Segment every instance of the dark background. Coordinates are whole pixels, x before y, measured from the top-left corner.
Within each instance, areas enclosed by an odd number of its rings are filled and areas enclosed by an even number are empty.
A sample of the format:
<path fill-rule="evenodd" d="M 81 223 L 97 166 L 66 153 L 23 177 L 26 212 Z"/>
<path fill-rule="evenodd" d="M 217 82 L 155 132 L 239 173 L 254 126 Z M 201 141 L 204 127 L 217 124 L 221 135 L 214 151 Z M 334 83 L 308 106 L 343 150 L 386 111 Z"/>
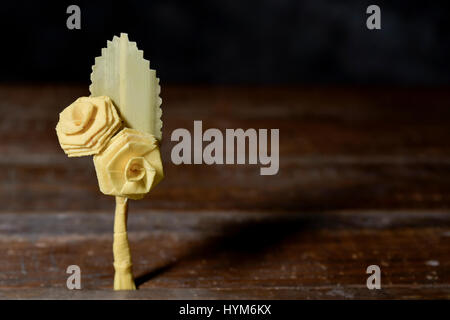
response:
<path fill-rule="evenodd" d="M 129 1 L 60 1 L 56 2 L 28 1 L 10 1 L 2 3 L 0 24 L 2 32 L 1 65 L 0 81 L 75 81 L 88 82 L 94 58 L 113 36 L 123 32 L 143 50 L 164 83 L 261 84 L 317 83 L 322 84 L 384 84 L 407 85 L 441 85 L 450 83 L 448 23 L 450 7 L 449 1 L 327 1 L 323 0 L 199 1 Z M 371 3 L 381 6 L 382 30 L 371 31 L 366 28 L 366 9 Z M 74 3 L 81 7 L 81 30 L 67 30 L 66 25 L 66 7 Z"/>

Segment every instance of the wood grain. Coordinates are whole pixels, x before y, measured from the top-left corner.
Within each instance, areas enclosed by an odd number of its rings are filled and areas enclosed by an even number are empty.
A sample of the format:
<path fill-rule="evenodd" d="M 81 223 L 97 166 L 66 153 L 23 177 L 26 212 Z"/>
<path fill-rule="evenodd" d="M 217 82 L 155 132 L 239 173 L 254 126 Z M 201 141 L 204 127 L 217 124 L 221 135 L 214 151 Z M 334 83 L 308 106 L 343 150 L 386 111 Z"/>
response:
<path fill-rule="evenodd" d="M 436 212 L 358 212 L 349 211 L 322 213 L 296 213 L 196 212 L 173 213 L 156 211 L 152 213 L 139 212 L 129 217 L 129 235 L 134 264 L 134 273 L 141 291 L 129 297 L 157 299 L 161 297 L 187 299 L 195 298 L 208 299 L 214 298 L 233 299 L 242 297 L 279 299 L 338 298 L 424 298 L 450 298 L 450 260 L 447 254 L 450 249 L 450 213 Z M 82 271 L 82 283 L 84 291 L 99 290 L 111 290 L 113 274 L 112 261 L 112 213 L 78 213 L 52 214 L 39 213 L 23 215 L 5 214 L 0 216 L 2 231 L 0 246 L 6 260 L 1 266 L 0 297 L 11 298 L 18 294 L 20 289 L 41 288 L 37 293 L 47 293 L 55 297 L 65 291 L 64 297 L 71 296 L 65 288 L 66 268 L 73 263 L 79 265 Z M 371 291 L 366 288 L 366 267 L 377 263 L 382 269 L 382 290 Z M 109 293 L 105 293 L 105 298 L 114 297 Z"/>
<path fill-rule="evenodd" d="M 99 192 L 91 157 L 69 160 L 59 148 L 54 128 L 60 111 L 78 97 L 88 94 L 86 85 L 15 85 L 1 84 L 0 92 L 0 298 L 134 298 L 139 299 L 168 298 L 261 298 L 289 299 L 412 298 L 450 298 L 449 263 L 450 227 L 450 91 L 446 88 L 409 88 L 223 87 L 205 87 L 163 86 L 164 129 L 162 153 L 166 178 L 147 199 L 130 204 L 130 239 L 140 290 L 134 293 L 110 293 L 112 282 L 112 226 L 114 199 Z M 280 170 L 277 176 L 259 176 L 259 166 L 243 165 L 172 165 L 170 133 L 179 126 L 192 130 L 194 120 L 203 120 L 203 128 L 280 128 Z M 65 289 L 65 267 L 76 263 L 83 269 L 83 291 L 74 293 Z M 366 288 L 365 267 L 377 263 L 382 269 L 382 291 L 371 291 Z"/>

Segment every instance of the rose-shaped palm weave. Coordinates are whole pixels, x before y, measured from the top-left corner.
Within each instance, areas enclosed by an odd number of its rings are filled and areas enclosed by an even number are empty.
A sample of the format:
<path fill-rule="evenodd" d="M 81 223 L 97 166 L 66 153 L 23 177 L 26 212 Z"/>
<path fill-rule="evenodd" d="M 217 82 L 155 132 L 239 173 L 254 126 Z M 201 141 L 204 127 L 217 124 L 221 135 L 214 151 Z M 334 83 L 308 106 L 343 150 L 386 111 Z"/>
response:
<path fill-rule="evenodd" d="M 111 139 L 104 151 L 93 157 L 100 189 L 104 194 L 125 197 L 132 199 L 141 199 L 154 187 L 163 179 L 163 170 L 160 153 L 157 139 L 152 135 L 129 128 L 125 128 Z"/>
<path fill-rule="evenodd" d="M 98 154 L 105 147 L 108 141 L 120 128 L 121 124 L 121 120 L 110 98 L 106 96 L 98 97 L 83 97 L 79 98 L 60 113 L 60 119 L 56 127 L 57 135 L 61 146 L 65 153 L 70 157 L 75 157 Z"/>

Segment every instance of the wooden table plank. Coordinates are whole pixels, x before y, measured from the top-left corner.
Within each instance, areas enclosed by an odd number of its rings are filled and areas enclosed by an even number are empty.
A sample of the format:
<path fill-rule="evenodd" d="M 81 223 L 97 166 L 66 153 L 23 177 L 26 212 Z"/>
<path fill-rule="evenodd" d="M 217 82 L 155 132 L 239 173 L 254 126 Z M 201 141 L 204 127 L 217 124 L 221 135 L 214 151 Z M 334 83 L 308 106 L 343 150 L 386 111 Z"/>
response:
<path fill-rule="evenodd" d="M 295 299 L 318 298 L 450 298 L 450 257 L 442 252 L 450 251 L 450 212 L 404 212 L 348 211 L 336 212 L 284 214 L 245 212 L 193 212 L 175 213 L 155 211 L 151 213 L 137 212 L 129 216 L 129 235 L 134 263 L 134 272 L 141 290 L 129 297 L 148 298 L 184 298 L 226 298 L 290 298 Z M 84 299 L 96 294 L 104 298 L 114 297 L 110 292 L 113 277 L 112 258 L 112 213 L 74 213 L 5 215 L 0 215 L 1 234 L 0 239 L 0 250 L 7 259 L 0 266 L 0 298 L 14 298 L 20 290 L 32 290 L 23 297 L 39 297 L 40 293 L 58 294 L 65 289 L 67 265 L 78 264 L 82 271 L 82 285 L 86 294 L 75 294 Z M 379 265 L 382 271 L 382 290 L 373 291 L 366 289 L 366 267 L 372 264 Z M 90 291 L 101 288 L 105 293 Z M 69 297 L 72 293 L 64 293 L 62 297 Z"/>
<path fill-rule="evenodd" d="M 162 153 L 167 178 L 151 195 L 148 201 L 139 201 L 132 205 L 140 209 L 207 210 L 239 209 L 252 210 L 310 210 L 392 208 L 448 208 L 450 204 L 450 125 L 450 93 L 446 88 L 414 90 L 373 88 L 313 88 L 169 87 L 163 89 L 164 107 L 164 141 Z M 0 200 L 3 205 L 0 211 L 13 212 L 36 210 L 111 210 L 111 199 L 100 194 L 90 157 L 68 159 L 59 148 L 54 129 L 59 111 L 80 95 L 87 95 L 87 86 L 42 85 L 38 86 L 1 85 L 0 91 Z M 259 176 L 259 166 L 241 165 L 210 166 L 206 165 L 173 165 L 170 159 L 170 152 L 175 143 L 170 141 L 170 132 L 179 127 L 192 129 L 193 120 L 203 120 L 204 128 L 280 128 L 280 170 L 278 176 Z"/>
<path fill-rule="evenodd" d="M 140 291 L 131 293 L 112 292 L 112 228 L 114 200 L 99 193 L 91 158 L 68 159 L 60 149 L 54 130 L 58 112 L 80 96 L 88 94 L 86 85 L 42 85 L 0 84 L 0 276 L 0 298 L 159 299 L 195 298 L 200 299 L 266 299 L 450 298 L 449 250 L 450 246 L 450 96 L 449 88 L 268 87 L 195 87 L 163 86 L 164 142 L 162 149 L 166 178 L 146 200 L 130 202 L 130 239 Z M 203 128 L 280 128 L 280 170 L 278 176 L 259 176 L 259 166 L 241 165 L 210 166 L 204 165 L 172 165 L 169 155 L 174 144 L 170 139 L 171 131 L 180 127 L 191 129 L 195 120 L 203 120 Z M 82 269 L 84 291 L 72 292 L 65 288 L 66 266 L 77 263 Z M 381 265 L 382 273 L 382 291 L 367 290 L 365 268 L 371 264 Z"/>

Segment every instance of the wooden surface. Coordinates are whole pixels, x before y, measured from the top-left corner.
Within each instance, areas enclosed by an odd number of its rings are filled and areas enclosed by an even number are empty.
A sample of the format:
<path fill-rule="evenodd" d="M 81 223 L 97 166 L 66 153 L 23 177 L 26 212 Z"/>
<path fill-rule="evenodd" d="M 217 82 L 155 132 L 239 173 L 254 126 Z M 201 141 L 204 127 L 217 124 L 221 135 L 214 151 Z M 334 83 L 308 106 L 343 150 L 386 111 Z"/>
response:
<path fill-rule="evenodd" d="M 0 93 L 0 298 L 155 299 L 215 299 L 251 298 L 266 299 L 450 298 L 450 92 L 447 88 L 425 89 L 278 87 L 163 87 L 164 129 L 163 158 L 166 178 L 147 199 L 130 203 L 129 234 L 135 273 L 140 290 L 130 293 L 113 293 L 112 242 L 114 199 L 99 192 L 91 157 L 68 159 L 59 148 L 54 130 L 59 112 L 78 97 L 87 94 L 87 85 L 2 85 Z M 203 128 L 280 128 L 280 170 L 277 176 L 259 176 L 259 166 L 243 165 L 172 165 L 169 154 L 174 144 L 169 140 L 172 130 L 182 127 L 192 131 L 194 120 L 203 120 Z M 66 290 L 66 267 L 72 264 L 81 266 L 83 291 Z M 372 264 L 380 265 L 382 273 L 382 290 L 366 289 L 366 267 Z"/>

